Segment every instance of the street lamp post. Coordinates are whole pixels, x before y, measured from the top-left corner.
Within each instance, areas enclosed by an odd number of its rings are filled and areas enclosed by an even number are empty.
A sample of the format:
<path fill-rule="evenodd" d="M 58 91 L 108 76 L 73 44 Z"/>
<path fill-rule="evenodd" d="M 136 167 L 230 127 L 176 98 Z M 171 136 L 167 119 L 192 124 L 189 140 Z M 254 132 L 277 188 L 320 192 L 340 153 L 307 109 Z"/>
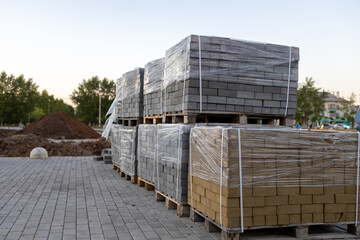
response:
<path fill-rule="evenodd" d="M 101 127 L 101 82 L 99 82 L 99 127 Z"/>
<path fill-rule="evenodd" d="M 48 99 L 48 115 L 50 112 L 50 99 Z"/>

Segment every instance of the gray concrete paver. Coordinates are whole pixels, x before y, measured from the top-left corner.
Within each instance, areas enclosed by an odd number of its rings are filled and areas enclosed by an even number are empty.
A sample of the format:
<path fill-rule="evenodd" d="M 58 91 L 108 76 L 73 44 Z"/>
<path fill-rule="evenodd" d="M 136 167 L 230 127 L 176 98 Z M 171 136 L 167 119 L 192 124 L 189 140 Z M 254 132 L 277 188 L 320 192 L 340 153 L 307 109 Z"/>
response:
<path fill-rule="evenodd" d="M 15 158 L 6 158 L 0 157 L 0 239 L 101 239 L 130 239 L 220 239 L 220 234 L 208 233 L 199 225 L 190 221 L 189 218 L 178 218 L 175 211 L 170 211 L 165 208 L 163 203 L 154 201 L 154 193 L 138 187 L 121 177 L 112 167 L 101 162 L 93 161 L 93 157 L 52 157 L 45 159 Z"/>

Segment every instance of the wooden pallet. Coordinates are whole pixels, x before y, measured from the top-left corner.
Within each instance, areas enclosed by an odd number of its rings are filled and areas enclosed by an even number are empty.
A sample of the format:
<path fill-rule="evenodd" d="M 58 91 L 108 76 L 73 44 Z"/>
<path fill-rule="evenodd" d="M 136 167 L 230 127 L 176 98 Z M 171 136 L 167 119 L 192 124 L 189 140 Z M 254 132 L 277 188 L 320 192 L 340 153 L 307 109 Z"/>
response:
<path fill-rule="evenodd" d="M 138 177 L 137 180 L 137 184 L 139 187 L 143 187 L 148 191 L 153 191 L 155 190 L 154 185 L 155 184 L 147 180 L 140 177 Z"/>
<path fill-rule="evenodd" d="M 187 203 L 183 202 L 178 202 L 173 198 L 162 192 L 157 190 L 155 190 L 155 197 L 156 201 L 165 201 L 165 207 L 168 209 L 176 209 L 177 211 L 177 215 L 180 217 L 189 217 L 190 215 L 190 207 Z"/>
<path fill-rule="evenodd" d="M 120 168 L 117 164 L 113 163 L 113 170 L 117 170 L 115 171 L 120 172 Z"/>
<path fill-rule="evenodd" d="M 136 184 L 137 182 L 137 177 L 136 175 L 132 175 L 125 172 L 121 170 L 119 166 L 117 164 L 113 164 L 113 169 L 120 173 L 120 176 L 126 178 L 124 179 L 129 180 L 133 183 Z"/>
<path fill-rule="evenodd" d="M 132 175 L 127 173 L 120 170 L 120 176 L 126 178 L 124 179 L 129 180 L 132 182 L 130 183 L 136 184 L 137 182 L 137 177 L 136 175 Z"/>
<path fill-rule="evenodd" d="M 139 117 L 135 118 L 119 118 L 117 122 L 117 123 L 122 125 L 123 126 L 138 126 L 138 125 L 143 123 L 143 117 Z"/>
<path fill-rule="evenodd" d="M 157 114 L 155 115 L 148 115 L 144 116 L 143 120 L 143 124 L 159 124 L 163 123 L 163 115 L 161 114 Z"/>
<path fill-rule="evenodd" d="M 197 112 L 185 111 L 187 112 L 171 112 L 150 116 L 144 116 L 143 124 L 177 123 L 189 124 L 204 123 L 222 123 L 245 124 L 254 124 L 273 125 L 277 123 L 283 126 L 292 126 L 294 121 L 294 117 L 287 117 L 279 116 L 275 117 L 271 115 L 265 115 L 245 114 L 241 113 L 219 112 L 212 112 L 210 111 L 201 113 Z"/>
<path fill-rule="evenodd" d="M 256 239 L 260 238 L 265 239 L 277 239 L 286 237 L 304 239 L 360 239 L 360 226 L 356 226 L 352 223 L 327 224 L 311 223 L 312 224 L 295 225 L 268 226 L 262 227 L 246 227 L 243 234 L 240 229 L 229 229 L 222 227 L 219 223 L 205 215 L 199 211 L 191 207 L 190 208 L 190 219 L 194 222 L 204 222 L 204 227 L 207 232 L 221 232 L 221 240 L 239 240 L 244 238 L 249 239 Z"/>

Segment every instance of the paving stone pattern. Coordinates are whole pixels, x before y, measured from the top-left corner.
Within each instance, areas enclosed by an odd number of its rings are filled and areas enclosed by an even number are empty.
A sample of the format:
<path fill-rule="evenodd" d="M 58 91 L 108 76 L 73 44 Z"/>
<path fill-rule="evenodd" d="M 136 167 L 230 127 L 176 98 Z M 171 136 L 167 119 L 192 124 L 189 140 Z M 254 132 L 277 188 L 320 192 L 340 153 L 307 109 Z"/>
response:
<path fill-rule="evenodd" d="M 203 223 L 192 223 L 189 218 L 180 218 L 176 216 L 175 210 L 167 210 L 162 203 L 154 201 L 154 193 L 139 187 L 120 177 L 112 167 L 101 162 L 93 161 L 93 157 L 51 157 L 46 159 L 12 158 L 0 158 L 0 239 L 119 239 L 123 240 L 130 239 L 220 239 L 220 233 L 207 233 L 203 228 Z"/>

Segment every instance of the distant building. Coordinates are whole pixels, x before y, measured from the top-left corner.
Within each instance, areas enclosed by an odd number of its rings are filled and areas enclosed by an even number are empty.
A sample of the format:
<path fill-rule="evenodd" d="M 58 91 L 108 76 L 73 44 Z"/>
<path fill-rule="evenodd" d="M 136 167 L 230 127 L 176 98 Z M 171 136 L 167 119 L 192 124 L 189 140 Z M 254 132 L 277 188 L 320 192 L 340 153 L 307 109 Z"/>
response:
<path fill-rule="evenodd" d="M 341 109 L 341 103 L 344 99 L 340 97 L 340 95 L 339 91 L 337 91 L 335 96 L 335 92 L 329 94 L 327 98 L 325 100 L 325 105 L 324 118 L 323 120 L 332 122 L 338 120 L 342 121 L 341 120 L 344 114 L 340 109 Z"/>
<path fill-rule="evenodd" d="M 327 98 L 325 100 L 325 107 L 324 116 L 322 120 L 321 119 L 321 123 L 330 123 L 341 122 L 349 125 L 352 124 L 343 119 L 344 113 L 341 109 L 341 105 L 342 101 L 347 100 L 345 99 L 340 97 L 340 94 L 338 90 L 335 94 L 335 92 L 329 94 Z M 360 106 L 354 106 L 354 107 L 353 111 L 356 112 L 359 107 Z"/>

